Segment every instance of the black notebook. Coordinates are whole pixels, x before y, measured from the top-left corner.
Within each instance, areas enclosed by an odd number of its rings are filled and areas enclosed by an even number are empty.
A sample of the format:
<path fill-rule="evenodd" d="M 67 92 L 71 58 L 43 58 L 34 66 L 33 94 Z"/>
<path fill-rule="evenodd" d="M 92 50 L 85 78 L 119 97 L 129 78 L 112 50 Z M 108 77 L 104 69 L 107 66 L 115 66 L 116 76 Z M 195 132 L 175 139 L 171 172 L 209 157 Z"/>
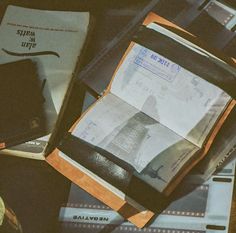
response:
<path fill-rule="evenodd" d="M 45 85 L 45 80 L 39 80 L 36 63 L 29 59 L 18 61 L 0 65 L 0 104 L 1 108 L 0 121 L 0 149 L 3 149 L 9 146 L 11 146 L 45 135 L 47 129 L 46 115 L 44 107 L 45 98 L 42 93 Z"/>

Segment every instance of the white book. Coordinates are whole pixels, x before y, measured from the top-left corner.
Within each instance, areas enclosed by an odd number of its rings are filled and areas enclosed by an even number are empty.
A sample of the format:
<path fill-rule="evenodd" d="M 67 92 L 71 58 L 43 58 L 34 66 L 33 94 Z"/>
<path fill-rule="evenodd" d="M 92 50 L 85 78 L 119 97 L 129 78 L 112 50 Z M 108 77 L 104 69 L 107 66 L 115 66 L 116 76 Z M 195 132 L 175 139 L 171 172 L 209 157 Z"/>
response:
<path fill-rule="evenodd" d="M 47 112 L 51 128 L 49 133 L 43 137 L 25 143 L 2 151 L 2 153 L 38 159 L 44 159 L 45 150 L 55 130 L 58 125 L 63 114 L 66 101 L 67 92 L 69 88 L 80 55 L 87 37 L 90 20 L 90 16 L 88 12 L 49 11 L 45 10 L 30 9 L 13 6 L 8 6 L 0 26 L 0 64 L 30 58 L 37 62 L 39 74 L 46 82 L 49 93 L 44 95 L 47 104 L 47 97 L 51 98 L 54 106 L 55 114 Z"/>

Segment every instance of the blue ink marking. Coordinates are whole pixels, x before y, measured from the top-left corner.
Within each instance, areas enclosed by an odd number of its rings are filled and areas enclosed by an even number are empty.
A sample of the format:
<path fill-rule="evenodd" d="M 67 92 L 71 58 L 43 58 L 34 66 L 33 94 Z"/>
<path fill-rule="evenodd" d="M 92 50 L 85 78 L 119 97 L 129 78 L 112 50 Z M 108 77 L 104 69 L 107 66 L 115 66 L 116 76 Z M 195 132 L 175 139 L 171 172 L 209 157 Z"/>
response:
<path fill-rule="evenodd" d="M 167 67 L 169 67 L 170 63 L 171 62 L 169 62 L 163 58 L 157 55 L 153 54 L 151 54 L 150 58 L 155 61 L 156 61 L 161 64 Z"/>
<path fill-rule="evenodd" d="M 181 68 L 180 66 L 166 59 L 160 55 L 150 50 L 145 48 L 141 48 L 135 58 L 134 63 L 139 66 L 142 67 L 147 70 L 161 78 L 166 80 L 172 83 L 175 79 L 176 75 L 180 72 Z"/>
<path fill-rule="evenodd" d="M 158 58 L 158 56 L 153 54 L 152 53 L 151 58 L 156 61 Z"/>
<path fill-rule="evenodd" d="M 144 48 L 143 48 L 139 51 L 139 55 L 143 57 L 145 57 L 147 55 L 148 51 L 148 49 Z"/>
<path fill-rule="evenodd" d="M 171 67 L 171 71 L 175 73 L 178 73 L 180 70 L 180 66 L 176 64 L 172 64 Z"/>

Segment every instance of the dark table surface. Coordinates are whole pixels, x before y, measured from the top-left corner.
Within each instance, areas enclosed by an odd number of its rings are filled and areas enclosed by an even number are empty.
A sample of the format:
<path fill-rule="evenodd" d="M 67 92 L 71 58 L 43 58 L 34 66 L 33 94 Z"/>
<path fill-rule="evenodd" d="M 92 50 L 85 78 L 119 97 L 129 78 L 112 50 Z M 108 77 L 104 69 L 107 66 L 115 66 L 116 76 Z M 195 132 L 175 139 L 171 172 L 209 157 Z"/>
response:
<path fill-rule="evenodd" d="M 41 161 L 5 156 L 0 155 L 0 194 L 3 199 L 15 212 L 23 227 L 24 233 L 52 233 L 57 232 L 58 222 L 57 222 L 59 210 L 62 203 L 66 201 L 70 187 L 70 182 L 64 177 L 49 166 L 45 161 Z"/>

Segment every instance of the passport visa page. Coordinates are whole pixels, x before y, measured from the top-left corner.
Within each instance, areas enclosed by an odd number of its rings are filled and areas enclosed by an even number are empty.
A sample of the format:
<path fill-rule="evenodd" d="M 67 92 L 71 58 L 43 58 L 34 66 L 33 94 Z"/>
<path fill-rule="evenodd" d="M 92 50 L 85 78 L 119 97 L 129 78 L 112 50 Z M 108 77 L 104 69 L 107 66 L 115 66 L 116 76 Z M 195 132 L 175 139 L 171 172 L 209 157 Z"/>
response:
<path fill-rule="evenodd" d="M 108 151 L 134 168 L 139 176 L 159 191 L 163 191 L 174 178 L 178 175 L 180 171 L 193 157 L 198 155 L 198 153 L 204 145 L 212 129 L 224 111 L 232 98 L 222 90 L 198 76 L 159 54 L 153 51 L 136 43 L 132 42 L 122 60 L 116 71 L 106 94 L 97 101 L 82 117 L 78 122 L 72 132 L 73 135 Z M 185 43 L 176 36 L 174 39 L 204 56 L 208 56 L 208 54 L 202 52 L 200 48 L 190 43 Z M 147 26 L 160 33 L 164 33 L 168 36 L 172 37 L 171 33 L 156 24 L 152 23 Z"/>

